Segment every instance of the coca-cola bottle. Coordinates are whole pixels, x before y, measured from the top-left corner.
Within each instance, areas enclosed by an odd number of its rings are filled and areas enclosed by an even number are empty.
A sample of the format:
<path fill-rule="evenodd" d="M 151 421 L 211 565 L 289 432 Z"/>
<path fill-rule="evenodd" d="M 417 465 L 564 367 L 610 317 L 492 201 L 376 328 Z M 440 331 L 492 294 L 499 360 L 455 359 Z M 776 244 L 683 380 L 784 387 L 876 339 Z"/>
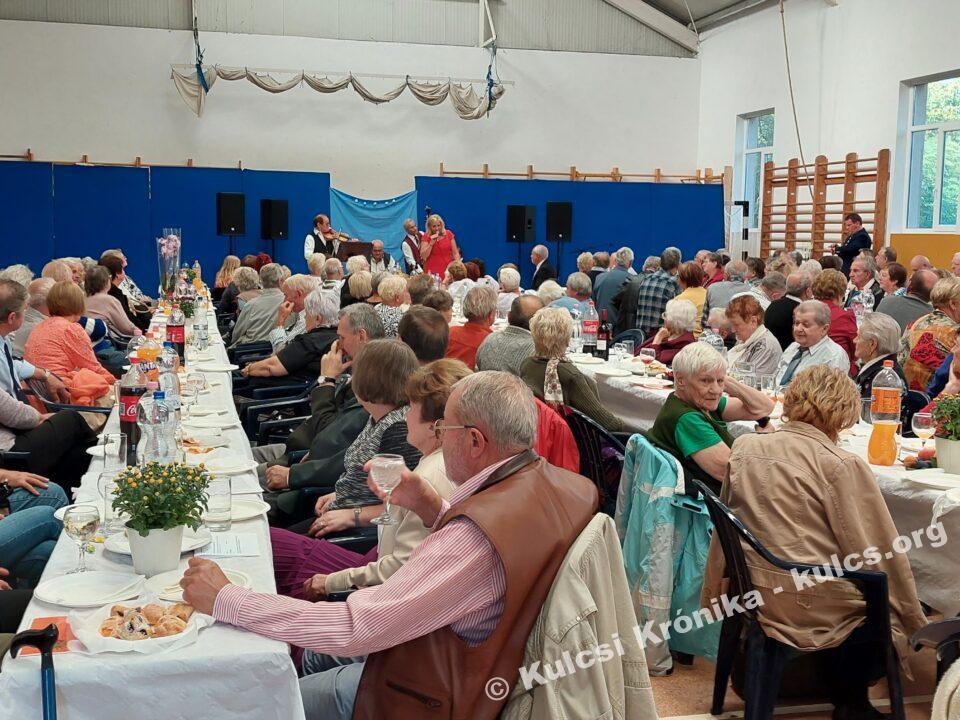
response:
<path fill-rule="evenodd" d="M 171 315 L 166 328 L 166 340 L 173 343 L 181 363 L 184 361 L 185 341 L 185 316 L 180 308 L 179 304 L 174 304 Z"/>
<path fill-rule="evenodd" d="M 136 450 L 140 437 L 140 430 L 137 423 L 137 411 L 140 400 L 147 390 L 147 380 L 146 376 L 140 367 L 140 359 L 135 357 L 131 359 L 131 365 L 129 369 L 120 380 L 119 407 L 120 429 L 127 439 L 127 465 L 136 465 Z"/>
<path fill-rule="evenodd" d="M 599 318 L 592 299 L 588 304 L 581 321 L 583 344 L 583 352 L 592 355 L 596 355 L 597 351 L 597 338 L 599 327 Z"/>

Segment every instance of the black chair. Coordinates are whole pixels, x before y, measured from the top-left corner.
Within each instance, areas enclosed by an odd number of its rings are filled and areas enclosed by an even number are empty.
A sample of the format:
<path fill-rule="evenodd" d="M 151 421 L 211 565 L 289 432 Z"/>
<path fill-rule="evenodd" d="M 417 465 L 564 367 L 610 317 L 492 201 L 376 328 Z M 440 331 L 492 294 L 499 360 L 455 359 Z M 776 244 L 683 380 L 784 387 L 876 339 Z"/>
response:
<path fill-rule="evenodd" d="M 915 437 L 911 425 L 913 416 L 929 404 L 931 399 L 926 393 L 914 390 L 908 390 L 903 398 L 901 415 L 902 429 L 902 434 L 906 437 Z"/>
<path fill-rule="evenodd" d="M 301 424 L 309 418 L 309 416 L 299 416 L 297 417 L 285 418 L 274 420 L 263 421 L 258 423 L 257 444 L 261 446 L 270 444 L 285 443 L 294 430 Z"/>
<path fill-rule="evenodd" d="M 245 402 L 237 408 L 241 423 L 250 441 L 258 440 L 261 423 L 269 421 L 309 416 L 311 412 L 310 407 L 309 386 L 307 390 L 302 390 L 296 397 L 280 399 L 257 399 Z"/>
<path fill-rule="evenodd" d="M 918 630 L 910 639 L 911 646 L 917 651 L 924 647 L 931 647 L 936 649 L 937 655 L 937 678 L 940 679 L 954 661 L 960 658 L 960 618 L 951 618 L 931 623 Z"/>
<path fill-rule="evenodd" d="M 625 446 L 621 440 L 601 425 L 581 412 L 569 406 L 564 406 L 562 415 L 570 428 L 578 448 L 580 459 L 580 474 L 588 478 L 597 486 L 600 496 L 599 510 L 613 516 L 615 511 L 619 482 L 622 471 Z M 609 461 L 605 461 L 603 454 L 604 447 L 610 447 L 616 454 L 619 467 L 614 467 Z M 615 470 L 616 480 L 611 479 Z"/>
<path fill-rule="evenodd" d="M 47 394 L 47 387 L 45 381 L 38 379 L 31 379 L 26 382 L 28 387 L 24 390 L 25 394 L 34 396 L 43 404 L 48 412 L 56 412 L 62 410 L 72 410 L 80 412 L 87 412 L 98 414 L 109 415 L 112 411 L 112 407 L 104 407 L 81 405 L 59 403 L 51 399 Z"/>
<path fill-rule="evenodd" d="M 704 498 L 723 552 L 730 581 L 728 596 L 742 598 L 754 589 L 741 542 L 745 542 L 767 563 L 783 571 L 815 572 L 821 577 L 842 577 L 856 584 L 864 596 L 866 620 L 854 633 L 879 645 L 884 657 L 892 717 L 896 720 L 904 720 L 903 696 L 897 656 L 892 645 L 887 578 L 883 572 L 849 571 L 781 560 L 768 551 L 718 497 L 700 481 L 690 478 Z M 755 609 L 746 609 L 723 620 L 717 660 L 711 714 L 718 715 L 723 712 L 724 698 L 738 648 L 746 630 L 746 667 L 744 720 L 765 720 L 772 718 L 779 691 L 782 672 L 787 661 L 803 653 L 763 634 Z"/>
<path fill-rule="evenodd" d="M 259 342 L 246 343 L 240 344 L 232 348 L 228 349 L 228 355 L 232 362 L 242 367 L 246 364 L 265 357 L 269 357 L 273 352 L 273 345 L 268 341 L 257 341 Z"/>
<path fill-rule="evenodd" d="M 0 451 L 0 469 L 19 471 L 29 471 L 30 452 L 4 451 Z"/>
<path fill-rule="evenodd" d="M 635 350 L 640 348 L 640 347 L 646 339 L 643 331 L 639 329 L 630 329 L 621 332 L 614 337 L 613 343 L 617 343 L 626 340 L 633 340 L 635 344 Z"/>

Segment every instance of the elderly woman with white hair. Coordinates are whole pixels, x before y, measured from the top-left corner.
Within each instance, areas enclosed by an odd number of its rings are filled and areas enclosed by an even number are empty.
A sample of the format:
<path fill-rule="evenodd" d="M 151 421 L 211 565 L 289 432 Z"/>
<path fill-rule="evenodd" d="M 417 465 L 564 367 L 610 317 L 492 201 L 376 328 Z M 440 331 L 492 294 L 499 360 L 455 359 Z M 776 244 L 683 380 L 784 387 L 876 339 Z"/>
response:
<path fill-rule="evenodd" d="M 410 304 L 406 279 L 398 275 L 386 275 L 380 282 L 378 286 L 378 292 L 381 302 L 374 307 L 384 326 L 385 337 L 394 338 L 398 336 L 398 329 L 399 323 Z"/>
<path fill-rule="evenodd" d="M 307 266 L 310 276 L 323 279 L 324 268 L 327 258 L 323 253 L 313 252 L 307 260 Z"/>
<path fill-rule="evenodd" d="M 592 283 L 588 274 L 579 271 L 568 275 L 566 282 L 566 291 L 564 296 L 551 302 L 550 307 L 560 307 L 565 309 L 573 315 L 576 310 L 581 318 L 587 311 L 592 294 Z M 541 299 L 543 298 L 543 284 L 539 292 Z"/>
<path fill-rule="evenodd" d="M 900 336 L 899 324 L 891 316 L 878 312 L 866 313 L 860 323 L 855 342 L 855 355 L 860 367 L 855 381 L 859 387 L 861 396 L 865 398 L 871 397 L 871 388 L 874 377 L 883 367 L 886 360 L 892 361 L 894 371 L 907 388 L 907 382 L 897 358 Z"/>
<path fill-rule="evenodd" d="M 537 397 L 556 409 L 566 405 L 583 413 L 609 430 L 615 432 L 624 430 L 622 420 L 608 411 L 600 401 L 596 383 L 593 379 L 585 375 L 565 356 L 572 332 L 572 318 L 565 309 L 547 307 L 538 311 L 530 320 L 530 329 L 534 343 L 534 355 L 521 364 L 521 377 Z"/>
<path fill-rule="evenodd" d="M 669 366 L 679 351 L 696 340 L 694 333 L 698 311 L 695 304 L 689 300 L 679 299 L 674 299 L 667 302 L 663 316 L 664 324 L 655 335 L 645 341 L 641 347 L 654 349 L 656 360 Z"/>
<path fill-rule="evenodd" d="M 306 330 L 295 337 L 274 354 L 269 357 L 246 365 L 242 371 L 243 375 L 252 379 L 246 389 L 282 384 L 290 384 L 291 380 L 309 383 L 317 377 L 320 360 L 337 338 L 337 329 L 339 309 L 339 295 L 336 291 L 316 289 L 307 295 L 303 302 Z"/>
<path fill-rule="evenodd" d="M 521 277 L 519 271 L 511 267 L 504 267 L 500 269 L 498 276 L 500 286 L 500 290 L 497 301 L 497 317 L 502 319 L 507 317 L 513 302 L 520 294 L 520 287 Z"/>
<path fill-rule="evenodd" d="M 563 287 L 553 280 L 545 280 L 537 290 L 537 294 L 546 307 L 547 306 L 564 296 L 565 292 Z"/>
<path fill-rule="evenodd" d="M 673 368 L 675 388 L 661 408 L 647 437 L 652 443 L 677 458 L 688 472 L 718 492 L 726 473 L 733 438 L 726 426 L 728 422 L 736 420 L 756 420 L 770 415 L 775 404 L 761 392 L 727 375 L 727 363 L 721 354 L 706 343 L 695 342 L 682 349 L 673 360 Z"/>

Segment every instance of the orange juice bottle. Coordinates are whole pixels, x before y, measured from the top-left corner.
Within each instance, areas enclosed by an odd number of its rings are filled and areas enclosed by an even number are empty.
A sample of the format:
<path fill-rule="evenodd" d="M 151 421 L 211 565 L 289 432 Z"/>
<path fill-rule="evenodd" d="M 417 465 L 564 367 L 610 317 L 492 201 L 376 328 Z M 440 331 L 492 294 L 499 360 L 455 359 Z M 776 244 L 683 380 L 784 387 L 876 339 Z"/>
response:
<path fill-rule="evenodd" d="M 896 432 L 900 421 L 901 399 L 904 387 L 899 377 L 893 369 L 893 361 L 887 359 L 884 363 L 884 368 L 875 376 L 871 388 L 871 417 L 873 428 L 868 445 L 868 462 L 874 465 L 891 466 L 897 461 L 897 453 Z"/>

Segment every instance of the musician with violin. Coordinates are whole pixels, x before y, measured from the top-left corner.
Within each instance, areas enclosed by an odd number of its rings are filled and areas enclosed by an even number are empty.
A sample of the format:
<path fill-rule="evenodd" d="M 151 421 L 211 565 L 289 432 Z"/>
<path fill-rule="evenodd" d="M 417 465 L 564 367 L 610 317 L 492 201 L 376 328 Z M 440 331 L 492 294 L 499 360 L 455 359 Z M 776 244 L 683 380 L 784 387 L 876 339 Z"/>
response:
<path fill-rule="evenodd" d="M 327 258 L 336 257 L 340 242 L 353 240 L 350 236 L 340 231 L 335 230 L 331 227 L 329 218 L 323 214 L 317 214 L 314 219 L 314 230 L 304 238 L 304 257 L 306 261 L 313 253 L 318 252 L 324 254 Z"/>

